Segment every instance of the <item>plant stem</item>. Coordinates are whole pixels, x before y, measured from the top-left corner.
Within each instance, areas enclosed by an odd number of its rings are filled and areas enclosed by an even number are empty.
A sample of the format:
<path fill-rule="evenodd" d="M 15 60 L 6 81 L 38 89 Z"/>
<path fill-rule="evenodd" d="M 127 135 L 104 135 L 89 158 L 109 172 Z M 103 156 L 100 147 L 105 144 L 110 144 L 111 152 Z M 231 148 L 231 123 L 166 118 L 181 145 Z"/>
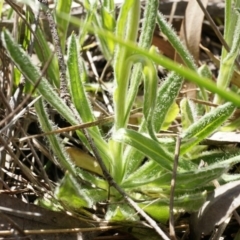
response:
<path fill-rule="evenodd" d="M 126 113 L 127 94 L 128 90 L 129 81 L 131 66 L 127 60 L 132 53 L 133 52 L 124 46 L 118 44 L 116 48 L 115 59 L 114 63 L 115 83 L 115 88 L 113 96 L 114 107 L 115 111 L 115 121 L 113 131 L 116 131 L 121 128 L 125 128 L 127 123 L 127 119 L 125 119 Z M 119 15 L 116 32 L 116 36 L 123 38 L 127 41 L 136 41 L 138 30 L 140 11 L 140 0 L 129 0 L 124 2 Z M 112 168 L 112 173 L 116 182 L 121 183 L 124 173 L 123 149 L 123 144 L 118 142 L 111 141 L 110 146 L 114 162 L 114 166 Z"/>

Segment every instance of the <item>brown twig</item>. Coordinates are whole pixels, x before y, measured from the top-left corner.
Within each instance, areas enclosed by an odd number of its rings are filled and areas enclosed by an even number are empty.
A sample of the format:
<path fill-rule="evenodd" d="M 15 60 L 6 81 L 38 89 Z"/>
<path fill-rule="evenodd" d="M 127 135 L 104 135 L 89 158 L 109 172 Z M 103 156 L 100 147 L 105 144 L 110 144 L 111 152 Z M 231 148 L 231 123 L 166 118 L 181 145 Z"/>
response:
<path fill-rule="evenodd" d="M 0 212 L 1 218 L 2 218 L 8 222 L 9 224 L 15 231 L 15 232 L 19 233 L 16 235 L 21 235 L 21 236 L 25 238 L 23 239 L 30 240 L 30 238 L 25 236 L 27 235 L 26 234 L 22 228 L 9 217 L 6 215 L 1 211 Z M 13 235 L 17 234 L 12 231 L 7 231 L 11 233 L 8 235 Z"/>
<path fill-rule="evenodd" d="M 45 7 L 45 14 L 48 21 L 50 30 L 52 37 L 53 43 L 58 60 L 60 76 L 60 95 L 68 104 L 70 98 L 68 93 L 67 90 L 66 69 L 66 65 L 65 64 L 64 57 L 61 46 L 60 41 L 60 39 L 57 31 L 57 27 L 54 19 L 48 6 L 48 1 L 46 0 L 39 0 L 39 2 L 43 4 Z"/>
<path fill-rule="evenodd" d="M 81 228 L 76 228 L 58 229 L 43 229 L 25 230 L 21 231 L 25 234 L 29 235 L 33 235 L 38 234 L 38 235 L 51 234 L 68 233 L 88 232 L 95 231 L 105 231 L 107 230 L 120 228 L 123 226 L 103 226 L 99 227 Z M 0 236 L 8 236 L 13 234 L 12 231 L 7 230 L 3 230 L 1 231 L 0 232 Z"/>
<path fill-rule="evenodd" d="M 44 133 L 40 134 L 33 135 L 21 138 L 19 141 L 24 141 L 28 139 L 40 137 L 43 137 L 49 135 L 56 134 L 73 131 L 91 127 L 100 125 L 111 122 L 114 120 L 114 115 L 112 115 L 102 118 L 99 119 L 95 121 L 84 123 L 78 124 L 80 125 L 75 125 L 63 128 L 59 128 L 59 129 Z M 131 111 L 131 114 L 134 114 L 138 112 L 141 108 L 138 108 Z"/>

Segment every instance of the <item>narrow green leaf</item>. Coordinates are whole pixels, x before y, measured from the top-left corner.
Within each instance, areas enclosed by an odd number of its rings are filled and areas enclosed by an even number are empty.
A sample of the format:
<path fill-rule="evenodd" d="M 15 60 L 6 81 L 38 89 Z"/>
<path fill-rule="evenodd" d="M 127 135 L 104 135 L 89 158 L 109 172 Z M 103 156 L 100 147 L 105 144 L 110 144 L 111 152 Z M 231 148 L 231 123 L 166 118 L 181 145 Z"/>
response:
<path fill-rule="evenodd" d="M 181 189 L 185 190 L 184 191 L 188 190 L 192 190 L 203 187 L 208 184 L 212 181 L 219 178 L 224 173 L 228 170 L 227 165 L 222 165 L 218 166 L 210 166 L 199 169 L 194 171 L 190 171 L 185 173 L 181 173 L 177 175 L 176 182 L 176 190 Z"/>
<path fill-rule="evenodd" d="M 188 212 L 193 212 L 199 210 L 199 209 L 206 200 L 207 198 L 207 191 L 202 192 L 193 194 L 185 194 L 182 196 L 175 198 L 174 199 L 174 207 L 180 209 L 180 210 L 183 209 Z"/>
<path fill-rule="evenodd" d="M 168 130 L 170 125 L 171 125 L 171 124 L 177 117 L 179 113 L 179 109 L 180 110 L 178 105 L 175 101 L 170 107 L 164 120 L 164 122 L 161 128 L 161 130 Z"/>
<path fill-rule="evenodd" d="M 197 70 L 197 68 L 194 62 L 194 60 L 192 56 L 189 52 L 185 45 L 182 43 L 177 34 L 173 29 L 170 24 L 166 21 L 164 16 L 159 12 L 158 11 L 157 18 L 157 22 L 161 30 L 165 36 L 166 36 L 173 47 L 178 53 L 186 65 L 186 66 L 192 70 L 198 71 Z"/>
<path fill-rule="evenodd" d="M 68 69 L 69 83 L 71 94 L 72 99 L 75 106 L 83 122 L 88 122 L 95 121 L 95 118 L 85 90 L 83 84 L 86 80 L 87 76 L 86 69 L 83 60 L 80 58 L 79 53 L 79 47 L 76 39 L 75 34 L 72 34 L 69 39 L 68 46 L 67 65 Z M 91 127 L 97 132 L 100 136 L 100 133 L 98 129 L 98 127 Z"/>
<path fill-rule="evenodd" d="M 115 20 L 115 16 L 114 11 L 110 10 L 109 11 L 106 7 L 102 6 L 101 10 L 102 18 L 102 24 L 103 28 L 104 28 L 109 31 L 114 32 L 116 24 Z M 106 39 L 104 39 L 109 50 L 109 52 L 113 54 L 115 46 L 115 44 L 112 40 L 108 39 L 104 38 Z"/>
<path fill-rule="evenodd" d="M 144 210 L 146 212 L 153 218 L 161 222 L 166 222 L 169 218 L 169 198 L 160 197 L 158 201 L 148 201 L 139 204 Z M 185 210 L 190 212 L 199 210 L 199 209 L 206 200 L 207 195 L 206 190 L 205 192 L 194 194 L 186 194 L 182 196 L 174 198 L 174 206 L 175 210 L 178 209 L 185 209 Z"/>
<path fill-rule="evenodd" d="M 173 155 L 171 154 L 165 149 L 160 146 L 159 143 L 139 133 L 132 130 L 130 130 L 120 129 L 120 130 L 116 132 L 113 136 L 113 140 L 121 142 L 127 144 L 128 144 L 135 148 L 151 159 L 155 161 L 164 169 L 169 170 L 167 171 L 172 171 L 172 167 Z"/>
<path fill-rule="evenodd" d="M 189 149 L 198 143 L 218 129 L 218 127 L 226 121 L 232 114 L 235 108 L 233 104 L 231 103 L 226 103 L 223 105 L 221 105 L 209 113 L 208 113 L 198 121 L 192 125 L 182 134 L 182 139 L 189 142 L 187 142 L 183 143 L 181 147 L 181 154 L 182 154 L 186 153 Z M 187 140 L 193 139 L 190 141 Z"/>
<path fill-rule="evenodd" d="M 221 60 L 221 63 L 219 73 L 217 80 L 217 86 L 227 89 L 230 83 L 232 75 L 234 71 L 235 63 L 236 58 L 238 57 L 240 44 L 240 15 L 237 11 L 236 14 L 236 24 L 234 27 L 234 33 L 231 47 L 230 52 L 226 54 L 226 57 Z M 214 99 L 214 103 L 216 104 L 220 104 L 224 101 L 223 100 L 220 96 L 216 95 Z"/>
<path fill-rule="evenodd" d="M 115 126 L 116 130 L 120 128 L 125 127 L 127 120 L 125 116 L 130 114 L 130 112 L 126 113 L 127 91 L 128 88 L 131 65 L 131 62 L 127 60 L 133 52 L 128 50 L 130 49 L 117 44 L 115 51 L 114 61 L 115 85 L 116 85 L 113 97 L 114 104 L 115 110 Z M 138 25 L 139 21 L 138 20 L 140 13 L 140 5 L 139 0 L 131 0 L 129 1 L 125 1 L 120 11 L 118 21 L 117 20 L 116 36 L 123 39 L 128 40 L 135 41 L 137 36 L 138 30 Z"/>
<path fill-rule="evenodd" d="M 83 61 L 79 55 L 79 48 L 77 40 L 75 34 L 72 34 L 69 39 L 68 45 L 67 66 L 68 73 L 69 79 L 69 83 L 71 94 L 72 99 L 75 106 L 83 122 L 90 122 L 95 120 L 94 114 L 92 110 L 91 106 L 87 97 L 87 94 L 85 89 L 83 83 L 86 82 L 87 74 L 85 66 Z M 101 135 L 99 128 L 97 126 L 89 128 L 89 132 L 91 136 L 94 140 L 97 146 L 101 153 L 105 151 L 104 155 L 108 154 L 110 155 L 105 141 Z M 103 160 L 108 167 L 109 165 L 110 158 L 103 157 Z"/>
<path fill-rule="evenodd" d="M 217 149 L 209 151 L 205 151 L 201 153 L 197 156 L 193 158 L 190 160 L 198 165 L 202 160 L 203 162 L 208 164 L 209 165 L 213 164 L 217 162 L 221 163 L 221 162 L 226 160 L 237 156 L 240 155 L 240 151 L 238 149 L 234 148 L 230 149 L 225 149 L 223 150 Z"/>
<path fill-rule="evenodd" d="M 219 179 L 220 185 L 226 184 L 224 183 L 235 181 L 240 180 L 240 174 L 223 174 L 220 180 Z"/>
<path fill-rule="evenodd" d="M 107 192 L 109 189 L 109 185 L 104 179 L 90 173 L 89 172 L 82 169 L 78 167 L 76 167 L 76 171 L 79 177 L 84 180 L 90 184 L 94 187 L 100 188 L 106 191 L 106 199 L 107 197 Z"/>
<path fill-rule="evenodd" d="M 214 164 L 210 165 L 213 166 L 222 166 L 224 165 L 229 167 L 234 165 L 235 164 L 239 163 L 240 161 L 240 155 L 236 155 L 238 156 L 234 156 L 228 159 L 222 160 L 222 159 L 218 162 Z"/>
<path fill-rule="evenodd" d="M 145 120 L 146 120 L 148 131 L 150 135 L 153 139 L 157 140 L 156 136 L 155 135 L 153 118 L 155 110 L 155 105 L 156 101 L 157 91 L 158 78 L 156 68 L 153 64 L 152 62 L 146 61 L 145 60 L 145 65 L 143 69 L 144 79 L 144 95 L 143 112 Z"/>
<path fill-rule="evenodd" d="M 223 165 L 215 166 L 217 165 L 208 166 L 203 168 L 185 172 L 179 172 L 177 173 L 176 182 L 176 187 L 175 191 L 186 192 L 186 190 L 188 191 L 203 188 L 214 180 L 219 178 L 226 172 L 228 168 L 227 164 Z M 145 185 L 139 186 L 141 190 L 141 191 L 145 192 L 149 191 L 153 193 L 157 193 L 161 189 L 165 191 L 165 193 L 169 191 L 170 191 L 171 185 L 172 173 L 168 172 L 163 174 L 155 180 Z"/>
<path fill-rule="evenodd" d="M 168 205 L 170 204 L 165 204 L 154 201 L 147 201 L 149 202 L 139 203 L 139 206 L 148 214 L 154 219 L 162 223 L 166 224 L 166 223 L 169 218 L 169 209 Z M 146 237 L 149 239 L 149 236 Z"/>
<path fill-rule="evenodd" d="M 150 160 L 149 160 L 141 166 L 134 172 L 124 179 L 124 182 L 120 185 L 125 188 L 130 188 L 138 186 L 144 185 L 153 181 L 160 177 L 161 173 L 162 175 L 164 171 L 163 170 L 156 161 Z"/>
<path fill-rule="evenodd" d="M 167 114 L 170 108 L 174 102 L 181 88 L 183 81 L 182 77 L 178 75 L 173 72 L 171 72 L 167 77 L 166 79 L 160 88 L 157 95 L 156 105 L 153 120 L 155 127 L 155 131 L 158 132 L 161 128 L 163 124 Z"/>

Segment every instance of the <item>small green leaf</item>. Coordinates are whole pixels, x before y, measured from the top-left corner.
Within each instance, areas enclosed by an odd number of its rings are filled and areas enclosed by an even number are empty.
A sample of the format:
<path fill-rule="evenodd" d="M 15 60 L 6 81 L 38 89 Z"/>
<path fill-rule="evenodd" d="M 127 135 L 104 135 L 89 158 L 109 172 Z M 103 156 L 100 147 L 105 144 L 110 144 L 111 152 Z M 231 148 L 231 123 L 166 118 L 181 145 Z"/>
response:
<path fill-rule="evenodd" d="M 66 173 L 59 186 L 56 188 L 55 193 L 56 198 L 58 199 L 71 208 L 78 209 L 80 210 L 81 208 L 86 207 L 91 207 L 92 205 L 92 200 L 87 195 L 85 190 L 81 188 L 79 184 L 77 182 L 70 174 Z"/>
<path fill-rule="evenodd" d="M 52 50 L 51 50 L 44 34 L 41 28 L 37 28 L 36 33 L 36 34 L 38 41 L 35 41 L 34 44 L 34 48 L 38 57 L 42 64 L 43 65 L 49 60 L 52 54 Z M 57 87 L 58 89 L 60 85 L 59 78 L 59 71 L 58 62 L 56 56 L 54 56 L 47 69 L 47 78 L 52 85 Z"/>
<path fill-rule="evenodd" d="M 179 113 L 179 108 L 176 102 L 174 102 L 170 107 L 168 111 L 163 124 L 161 128 L 161 130 L 167 130 L 171 124 L 176 118 Z"/>
<path fill-rule="evenodd" d="M 108 221 L 127 221 L 125 220 L 132 221 L 138 221 L 139 219 L 139 218 L 135 211 L 130 207 L 126 204 L 110 204 L 108 208 L 107 212 L 105 216 L 105 219 Z"/>
<path fill-rule="evenodd" d="M 186 98 L 183 98 L 180 103 L 181 113 L 181 121 L 183 129 L 185 130 L 189 127 L 197 120 L 197 116 L 194 104 L 193 102 Z"/>
<path fill-rule="evenodd" d="M 169 207 L 165 205 L 165 207 L 161 202 L 160 204 L 153 201 L 154 202 L 149 202 L 151 201 L 144 203 L 139 203 L 139 206 L 148 214 L 154 219 L 162 223 L 166 223 L 169 218 Z"/>

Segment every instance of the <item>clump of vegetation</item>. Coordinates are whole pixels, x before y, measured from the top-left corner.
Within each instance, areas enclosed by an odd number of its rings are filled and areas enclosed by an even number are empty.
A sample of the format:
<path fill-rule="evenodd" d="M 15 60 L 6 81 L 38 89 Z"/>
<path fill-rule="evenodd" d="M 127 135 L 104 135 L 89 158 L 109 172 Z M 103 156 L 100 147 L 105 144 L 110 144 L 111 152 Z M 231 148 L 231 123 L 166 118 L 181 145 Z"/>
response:
<path fill-rule="evenodd" d="M 216 183 L 221 185 L 240 179 L 240 175 L 227 173 L 229 169 L 240 161 L 240 149 L 229 147 L 210 149 L 206 141 L 214 132 L 234 132 L 238 127 L 239 118 L 234 117 L 240 104 L 239 90 L 237 85 L 231 85 L 232 77 L 238 75 L 237 60 L 240 42 L 240 18 L 237 1 L 226 1 L 225 31 L 223 35 L 229 49 L 223 47 L 216 84 L 212 79 L 211 72 L 206 65 L 197 66 L 194 58 L 158 9 L 159 0 L 149 0 L 144 8 L 140 31 L 141 6 L 139 0 L 124 1 L 117 15 L 114 0 L 94 1 L 84 1 L 83 6 L 86 13 L 82 20 L 70 16 L 72 1 L 61 0 L 56 3 L 56 11 L 54 15 L 42 1 L 39 9 L 43 9 L 51 31 L 54 52 L 50 46 L 43 30 L 39 27 L 34 30 L 29 28 L 35 17 L 31 3 L 27 3 L 23 24 L 27 24 L 23 35 L 17 39 L 6 29 L 2 29 L 1 38 L 3 47 L 13 64 L 11 76 L 13 83 L 12 96 L 24 79 L 24 95 L 31 93 L 31 98 L 36 100 L 33 108 L 56 164 L 64 173 L 57 185 L 51 183 L 47 175 L 48 192 L 39 196 L 36 203 L 54 210 L 65 210 L 77 215 L 83 215 L 88 218 L 111 223 L 134 224 L 144 220 L 164 239 L 169 239 L 168 234 L 161 229 L 157 223 L 166 224 L 169 219 L 171 239 L 176 239 L 173 223 L 174 217 L 183 212 L 197 212 L 207 200 L 208 194 L 215 190 Z M 104 79 L 99 79 L 98 85 L 89 80 L 89 70 L 82 55 L 87 47 L 84 43 L 90 33 L 95 37 L 105 59 L 113 72 L 113 77 L 106 83 L 112 86 L 109 99 L 113 106 L 111 115 L 97 119 L 95 112 L 89 97 L 94 92 L 106 98 L 106 93 L 101 85 Z M 183 64 L 177 63 L 161 54 L 152 44 L 153 33 L 157 25 L 180 57 Z M 74 134 L 64 139 L 57 134 L 57 124 L 52 117 L 52 111 L 72 127 Z M 185 80 L 197 84 L 196 99 L 192 99 L 179 95 Z M 18 161 L 20 167 L 30 182 L 35 178 L 30 169 Z M 158 65 L 165 68 L 168 72 L 159 87 Z M 72 32 L 68 37 L 68 27 L 70 23 L 80 28 L 79 34 Z M 141 83 L 144 87 L 143 99 L 139 104 L 136 100 Z M 197 240 L 206 230 L 191 228 Z M 42 68 L 31 60 L 31 53 L 36 54 Z M 46 171 L 52 163 L 45 160 L 42 173 L 46 175 Z M 226 191 L 232 189 L 232 185 L 226 185 Z M 134 126 L 130 123 L 136 114 Z M 172 127 L 177 122 L 179 127 Z"/>

